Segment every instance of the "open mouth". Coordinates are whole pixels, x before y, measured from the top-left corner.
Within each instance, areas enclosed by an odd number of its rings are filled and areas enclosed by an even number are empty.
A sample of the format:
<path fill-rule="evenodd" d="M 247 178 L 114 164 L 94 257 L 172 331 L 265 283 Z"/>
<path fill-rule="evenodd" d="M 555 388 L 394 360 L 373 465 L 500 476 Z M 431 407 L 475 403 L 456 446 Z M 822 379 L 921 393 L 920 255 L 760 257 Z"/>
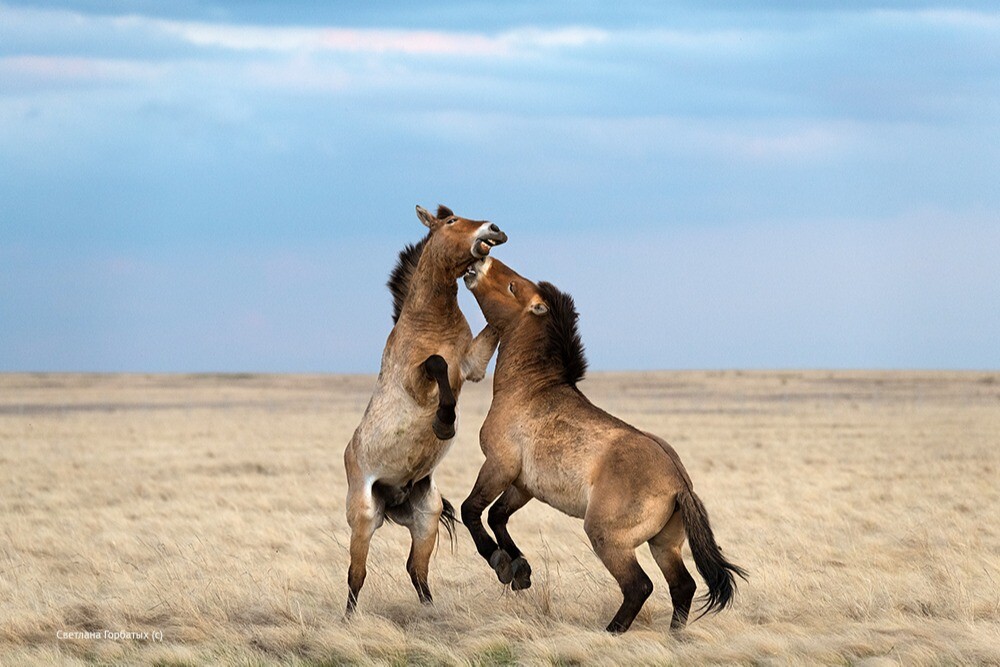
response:
<path fill-rule="evenodd" d="M 471 255 L 476 259 L 483 259 L 489 255 L 491 248 L 504 243 L 507 241 L 507 235 L 496 225 L 487 221 L 482 223 L 477 232 L 471 247 Z"/>
<path fill-rule="evenodd" d="M 488 255 L 491 248 L 501 243 L 502 241 L 489 238 L 478 238 L 473 245 L 472 254 L 478 258 L 482 258 Z"/>
<path fill-rule="evenodd" d="M 479 260 L 469 265 L 469 266 L 463 274 L 463 279 L 467 288 L 471 289 L 474 288 L 478 281 L 483 261 Z"/>
<path fill-rule="evenodd" d="M 489 255 L 491 248 L 504 243 L 507 241 L 507 235 L 495 225 L 485 222 L 471 247 L 471 254 L 477 259 L 481 259 Z"/>

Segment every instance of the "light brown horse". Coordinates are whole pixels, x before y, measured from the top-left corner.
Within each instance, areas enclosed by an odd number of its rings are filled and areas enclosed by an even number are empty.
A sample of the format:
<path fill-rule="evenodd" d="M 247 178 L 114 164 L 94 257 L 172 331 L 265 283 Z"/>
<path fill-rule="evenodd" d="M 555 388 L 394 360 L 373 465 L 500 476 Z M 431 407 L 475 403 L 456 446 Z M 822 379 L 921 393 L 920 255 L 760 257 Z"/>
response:
<path fill-rule="evenodd" d="M 418 244 L 405 247 L 388 283 L 394 298 L 394 326 L 385 345 L 376 386 L 363 417 L 344 453 L 348 484 L 347 519 L 351 529 L 347 614 L 352 614 L 366 576 L 366 563 L 372 534 L 386 519 L 409 527 L 412 542 L 406 568 L 421 601 L 430 604 L 432 597 L 427 582 L 429 562 L 436 543 L 439 519 L 453 535 L 454 509 L 440 494 L 433 479 L 433 472 L 450 447 L 455 431 L 457 400 L 464 380 L 481 381 L 499 339 L 488 324 L 475 339 L 457 301 L 457 280 L 470 264 L 488 255 L 491 247 L 506 241 L 506 236 L 495 224 L 458 217 L 448 207 L 440 206 L 435 217 L 417 205 L 417 215 L 430 232 Z"/>
<path fill-rule="evenodd" d="M 684 628 L 697 584 L 684 566 L 680 550 L 687 535 L 696 565 L 708 586 L 704 611 L 717 611 L 729 605 L 735 592 L 734 574 L 746 578 L 743 570 L 725 559 L 716 543 L 705 510 L 675 450 L 662 439 L 639 430 L 593 405 L 576 387 L 587 369 L 573 299 L 550 284 L 527 280 L 496 259 L 488 258 L 471 266 L 465 278 L 488 322 L 500 335 L 492 404 L 479 436 L 486 459 L 470 494 L 461 509 L 462 521 L 469 528 L 478 550 L 504 582 L 516 590 L 530 587 L 531 568 L 506 529 L 510 515 L 535 497 L 569 515 L 584 519 L 584 529 L 595 552 L 619 584 L 625 600 L 606 629 L 615 633 L 627 630 L 653 589 L 652 583 L 637 561 L 634 549 L 646 542 L 668 583 L 673 604 L 672 629 Z M 487 515 L 497 542 L 484 529 L 480 515 L 499 496 Z"/>

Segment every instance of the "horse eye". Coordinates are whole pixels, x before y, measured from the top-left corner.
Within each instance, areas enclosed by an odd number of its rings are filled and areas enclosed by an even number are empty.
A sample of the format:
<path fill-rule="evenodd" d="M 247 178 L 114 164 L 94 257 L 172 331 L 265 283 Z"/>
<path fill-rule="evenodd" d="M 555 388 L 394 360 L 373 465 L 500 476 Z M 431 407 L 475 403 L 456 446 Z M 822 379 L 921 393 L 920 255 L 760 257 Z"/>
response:
<path fill-rule="evenodd" d="M 508 289 L 511 294 L 515 294 L 515 284 L 513 281 L 509 283 Z"/>
<path fill-rule="evenodd" d="M 448 219 L 447 225 L 451 225 L 457 221 L 457 218 L 453 218 L 449 220 Z"/>

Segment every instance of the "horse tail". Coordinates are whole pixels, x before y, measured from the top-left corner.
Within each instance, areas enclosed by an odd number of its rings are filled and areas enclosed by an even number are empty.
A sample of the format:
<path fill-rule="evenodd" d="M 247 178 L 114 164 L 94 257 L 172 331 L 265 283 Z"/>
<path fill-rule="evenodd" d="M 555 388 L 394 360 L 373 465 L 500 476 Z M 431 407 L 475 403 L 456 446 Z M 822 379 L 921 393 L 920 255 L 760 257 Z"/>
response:
<path fill-rule="evenodd" d="M 716 541 L 710 525 L 707 511 L 699 497 L 689 488 L 678 493 L 677 502 L 696 566 L 709 589 L 702 602 L 701 616 L 708 613 L 721 611 L 731 603 L 736 591 L 736 575 L 747 581 L 747 571 L 725 559 Z"/>
<path fill-rule="evenodd" d="M 387 523 L 409 525 L 414 511 L 409 486 L 404 492 L 379 482 L 375 482 L 372 487 L 372 494 L 382 502 L 385 510 L 383 514 L 384 519 Z M 442 510 L 439 520 L 446 530 L 453 549 L 456 543 L 456 534 L 455 529 L 457 521 L 455 509 L 451 502 L 441 496 Z"/>
<path fill-rule="evenodd" d="M 446 498 L 442 497 L 443 509 L 439 520 L 448 533 L 452 549 L 454 549 L 456 542 L 456 536 L 455 531 L 458 520 L 456 514 L 454 506 Z"/>

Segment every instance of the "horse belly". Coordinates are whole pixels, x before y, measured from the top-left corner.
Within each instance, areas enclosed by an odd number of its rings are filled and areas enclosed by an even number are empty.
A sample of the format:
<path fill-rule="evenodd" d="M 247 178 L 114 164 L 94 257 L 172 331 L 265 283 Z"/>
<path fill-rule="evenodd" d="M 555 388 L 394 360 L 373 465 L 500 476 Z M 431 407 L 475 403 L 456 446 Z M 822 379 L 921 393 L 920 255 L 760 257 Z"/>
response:
<path fill-rule="evenodd" d="M 406 391 L 376 392 L 359 429 L 360 458 L 367 477 L 389 484 L 402 485 L 428 476 L 445 456 L 454 440 L 441 441 L 435 436 L 431 427 L 436 408 L 422 406 L 415 402 Z"/>
<path fill-rule="evenodd" d="M 586 513 L 589 497 L 589 484 L 583 476 L 578 474 L 570 467 L 551 465 L 546 461 L 539 461 L 533 457 L 522 460 L 521 483 L 534 497 L 568 515 L 583 519 Z"/>

